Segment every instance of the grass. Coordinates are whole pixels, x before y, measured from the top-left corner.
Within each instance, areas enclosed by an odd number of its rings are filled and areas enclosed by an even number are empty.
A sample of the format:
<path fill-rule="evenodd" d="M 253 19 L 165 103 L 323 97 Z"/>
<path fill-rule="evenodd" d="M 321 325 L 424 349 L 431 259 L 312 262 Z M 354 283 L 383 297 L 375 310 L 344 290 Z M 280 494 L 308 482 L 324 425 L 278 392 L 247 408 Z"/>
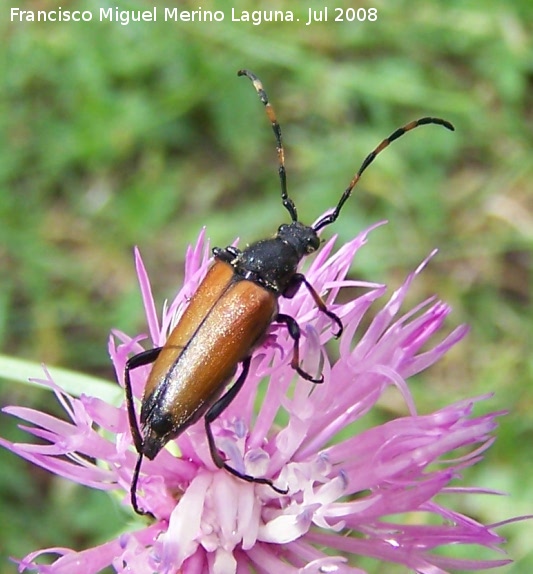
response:
<path fill-rule="evenodd" d="M 436 126 L 420 128 L 386 150 L 364 176 L 338 222 L 326 234 L 338 233 L 340 243 L 374 221 L 387 218 L 390 224 L 375 231 L 352 275 L 389 284 L 393 288 L 436 246 L 441 250 L 415 286 L 412 302 L 435 292 L 454 306 L 453 321 L 472 324 L 471 336 L 413 387 L 422 413 L 452 400 L 494 391 L 490 410 L 508 409 L 486 461 L 468 472 L 468 482 L 511 492 L 510 498 L 468 501 L 467 512 L 489 523 L 531 511 L 533 459 L 526 450 L 532 443 L 533 386 L 531 284 L 533 227 L 532 6 L 528 0 L 432 3 L 416 1 L 359 3 L 379 8 L 377 23 L 276 23 L 257 25 L 230 22 L 185 24 L 164 22 L 123 25 L 110 22 L 18 24 L 2 18 L 0 178 L 0 339 L 2 353 L 113 379 L 105 343 L 111 327 L 134 333 L 145 329 L 132 261 L 132 245 L 140 245 L 160 304 L 179 288 L 185 247 L 205 224 L 213 245 L 228 245 L 237 234 L 246 242 L 270 234 L 287 218 L 279 199 L 274 142 L 261 105 L 248 81 L 236 77 L 236 70 L 247 66 L 261 77 L 283 127 L 290 192 L 305 223 L 334 204 L 366 154 L 396 127 L 422 115 L 444 116 L 457 126 L 454 135 Z M 107 497 L 64 483 L 0 451 L 0 513 L 3 525 L 0 557 L 23 554 L 41 546 L 85 546 L 121 528 L 125 517 L 118 507 L 109 516 Z M 508 574 L 528 571 L 533 565 L 530 523 L 501 529 L 510 539 L 508 550 L 518 562 L 504 570 Z M 21 404 L 53 410 L 48 395 L 6 381 L 0 382 L 0 404 Z M 1 416 L 2 436 L 23 438 L 9 419 Z M 53 9 L 54 2 L 20 2 L 20 8 Z M 88 0 L 82 5 L 96 14 L 100 5 Z M 232 3 L 217 3 L 229 16 Z M 253 9 L 243 0 L 235 8 Z"/>

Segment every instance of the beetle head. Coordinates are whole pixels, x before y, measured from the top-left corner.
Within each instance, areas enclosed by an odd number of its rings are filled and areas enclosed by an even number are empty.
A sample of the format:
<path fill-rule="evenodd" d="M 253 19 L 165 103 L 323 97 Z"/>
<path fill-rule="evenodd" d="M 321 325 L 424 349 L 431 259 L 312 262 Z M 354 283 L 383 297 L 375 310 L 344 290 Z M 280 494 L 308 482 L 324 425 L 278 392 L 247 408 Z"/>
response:
<path fill-rule="evenodd" d="M 285 243 L 290 245 L 297 252 L 299 259 L 314 252 L 319 248 L 320 242 L 319 238 L 315 230 L 311 227 L 305 225 L 297 221 L 295 221 L 289 224 L 282 224 L 278 229 L 276 237 Z"/>

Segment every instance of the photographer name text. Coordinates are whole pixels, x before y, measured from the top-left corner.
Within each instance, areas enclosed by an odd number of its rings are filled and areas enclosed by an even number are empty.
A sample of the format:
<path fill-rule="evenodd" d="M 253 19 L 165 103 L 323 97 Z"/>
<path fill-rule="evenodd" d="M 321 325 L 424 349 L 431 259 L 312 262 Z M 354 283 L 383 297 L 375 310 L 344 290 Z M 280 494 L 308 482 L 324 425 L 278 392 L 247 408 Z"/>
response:
<path fill-rule="evenodd" d="M 227 21 L 257 25 L 275 22 L 303 22 L 306 26 L 328 22 L 375 22 L 378 16 L 376 8 L 352 8 L 324 7 L 318 10 L 309 8 L 300 16 L 289 10 L 257 10 L 251 11 L 231 9 L 230 13 L 220 10 L 181 10 L 175 7 L 160 9 L 154 7 L 149 10 L 124 10 L 117 8 L 100 8 L 98 12 L 90 10 L 65 10 L 60 7 L 55 10 L 23 10 L 17 7 L 11 7 L 10 12 L 11 22 L 115 22 L 125 26 L 132 23 L 161 21 L 168 22 L 222 22 Z"/>

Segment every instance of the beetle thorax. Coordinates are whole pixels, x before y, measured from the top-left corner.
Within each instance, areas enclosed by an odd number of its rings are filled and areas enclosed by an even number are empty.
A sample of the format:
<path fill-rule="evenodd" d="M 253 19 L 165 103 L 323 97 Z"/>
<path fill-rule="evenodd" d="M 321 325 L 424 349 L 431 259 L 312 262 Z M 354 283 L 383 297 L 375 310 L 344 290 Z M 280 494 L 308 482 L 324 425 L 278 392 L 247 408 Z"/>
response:
<path fill-rule="evenodd" d="M 254 281 L 280 294 L 284 293 L 294 275 L 297 271 L 298 264 L 303 257 L 315 251 L 319 245 L 319 238 L 313 229 L 298 222 L 282 225 L 274 238 L 258 241 L 247 247 L 232 264 L 237 274 Z"/>

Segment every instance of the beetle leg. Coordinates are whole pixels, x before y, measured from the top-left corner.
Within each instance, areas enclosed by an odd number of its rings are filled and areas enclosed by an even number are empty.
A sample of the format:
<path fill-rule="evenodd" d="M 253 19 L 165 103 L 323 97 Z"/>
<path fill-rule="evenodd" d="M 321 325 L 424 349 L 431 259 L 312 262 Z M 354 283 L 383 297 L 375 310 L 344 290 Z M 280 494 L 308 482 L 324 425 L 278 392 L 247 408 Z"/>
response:
<path fill-rule="evenodd" d="M 125 369 L 125 385 L 127 409 L 130 427 L 135 447 L 139 455 L 137 461 L 133 474 L 130 489 L 130 494 L 132 506 L 136 513 L 142 515 L 149 515 L 154 516 L 149 512 L 145 511 L 138 506 L 137 495 L 137 487 L 141 465 L 143 458 L 143 442 L 137 421 L 135 412 L 132 388 L 130 374 L 131 370 L 154 362 L 161 352 L 162 347 L 158 347 L 144 351 L 128 359 Z"/>
<path fill-rule="evenodd" d="M 239 249 L 231 245 L 225 248 L 215 247 L 211 250 L 215 258 L 225 262 L 230 263 L 236 259 L 241 253 Z"/>
<path fill-rule="evenodd" d="M 245 481 L 268 485 L 275 491 L 280 494 L 287 494 L 287 490 L 276 487 L 271 480 L 242 473 L 233 468 L 226 463 L 221 456 L 217 448 L 211 427 L 211 423 L 218 418 L 221 414 L 231 403 L 242 387 L 248 375 L 251 360 L 251 356 L 242 361 L 242 371 L 238 378 L 228 391 L 213 404 L 204 417 L 205 427 L 209 447 L 211 456 L 215 464 L 219 468 L 223 468 L 233 475 Z"/>
<path fill-rule="evenodd" d="M 314 383 L 322 383 L 324 379 L 322 375 L 317 379 L 313 377 L 302 369 L 299 365 L 299 341 L 301 334 L 300 328 L 296 320 L 291 316 L 284 314 L 278 314 L 275 318 L 275 322 L 285 323 L 288 329 L 289 334 L 294 343 L 293 348 L 293 356 L 291 362 L 291 367 L 303 378 Z"/>
<path fill-rule="evenodd" d="M 339 338 L 343 332 L 344 328 L 342 321 L 336 314 L 329 310 L 320 296 L 311 284 L 307 280 L 304 275 L 300 273 L 296 273 L 291 279 L 291 282 L 283 294 L 284 297 L 289 298 L 293 298 L 302 283 L 305 285 L 320 311 L 329 317 L 332 321 L 336 323 L 339 328 L 339 330 L 334 334 L 335 338 Z"/>
<path fill-rule="evenodd" d="M 125 368 L 125 385 L 127 408 L 130 427 L 136 450 L 140 453 L 142 452 L 143 442 L 142 438 L 136 418 L 134 404 L 132 388 L 130 376 L 130 370 L 153 363 L 160 354 L 162 347 L 157 347 L 139 353 L 128 359 Z"/>
<path fill-rule="evenodd" d="M 130 497 L 131 503 L 133 508 L 136 513 L 142 516 L 149 516 L 155 519 L 155 516 L 150 512 L 143 509 L 139 507 L 137 497 L 137 487 L 143 455 L 141 451 L 138 457 L 132 478 L 130 489 Z"/>

